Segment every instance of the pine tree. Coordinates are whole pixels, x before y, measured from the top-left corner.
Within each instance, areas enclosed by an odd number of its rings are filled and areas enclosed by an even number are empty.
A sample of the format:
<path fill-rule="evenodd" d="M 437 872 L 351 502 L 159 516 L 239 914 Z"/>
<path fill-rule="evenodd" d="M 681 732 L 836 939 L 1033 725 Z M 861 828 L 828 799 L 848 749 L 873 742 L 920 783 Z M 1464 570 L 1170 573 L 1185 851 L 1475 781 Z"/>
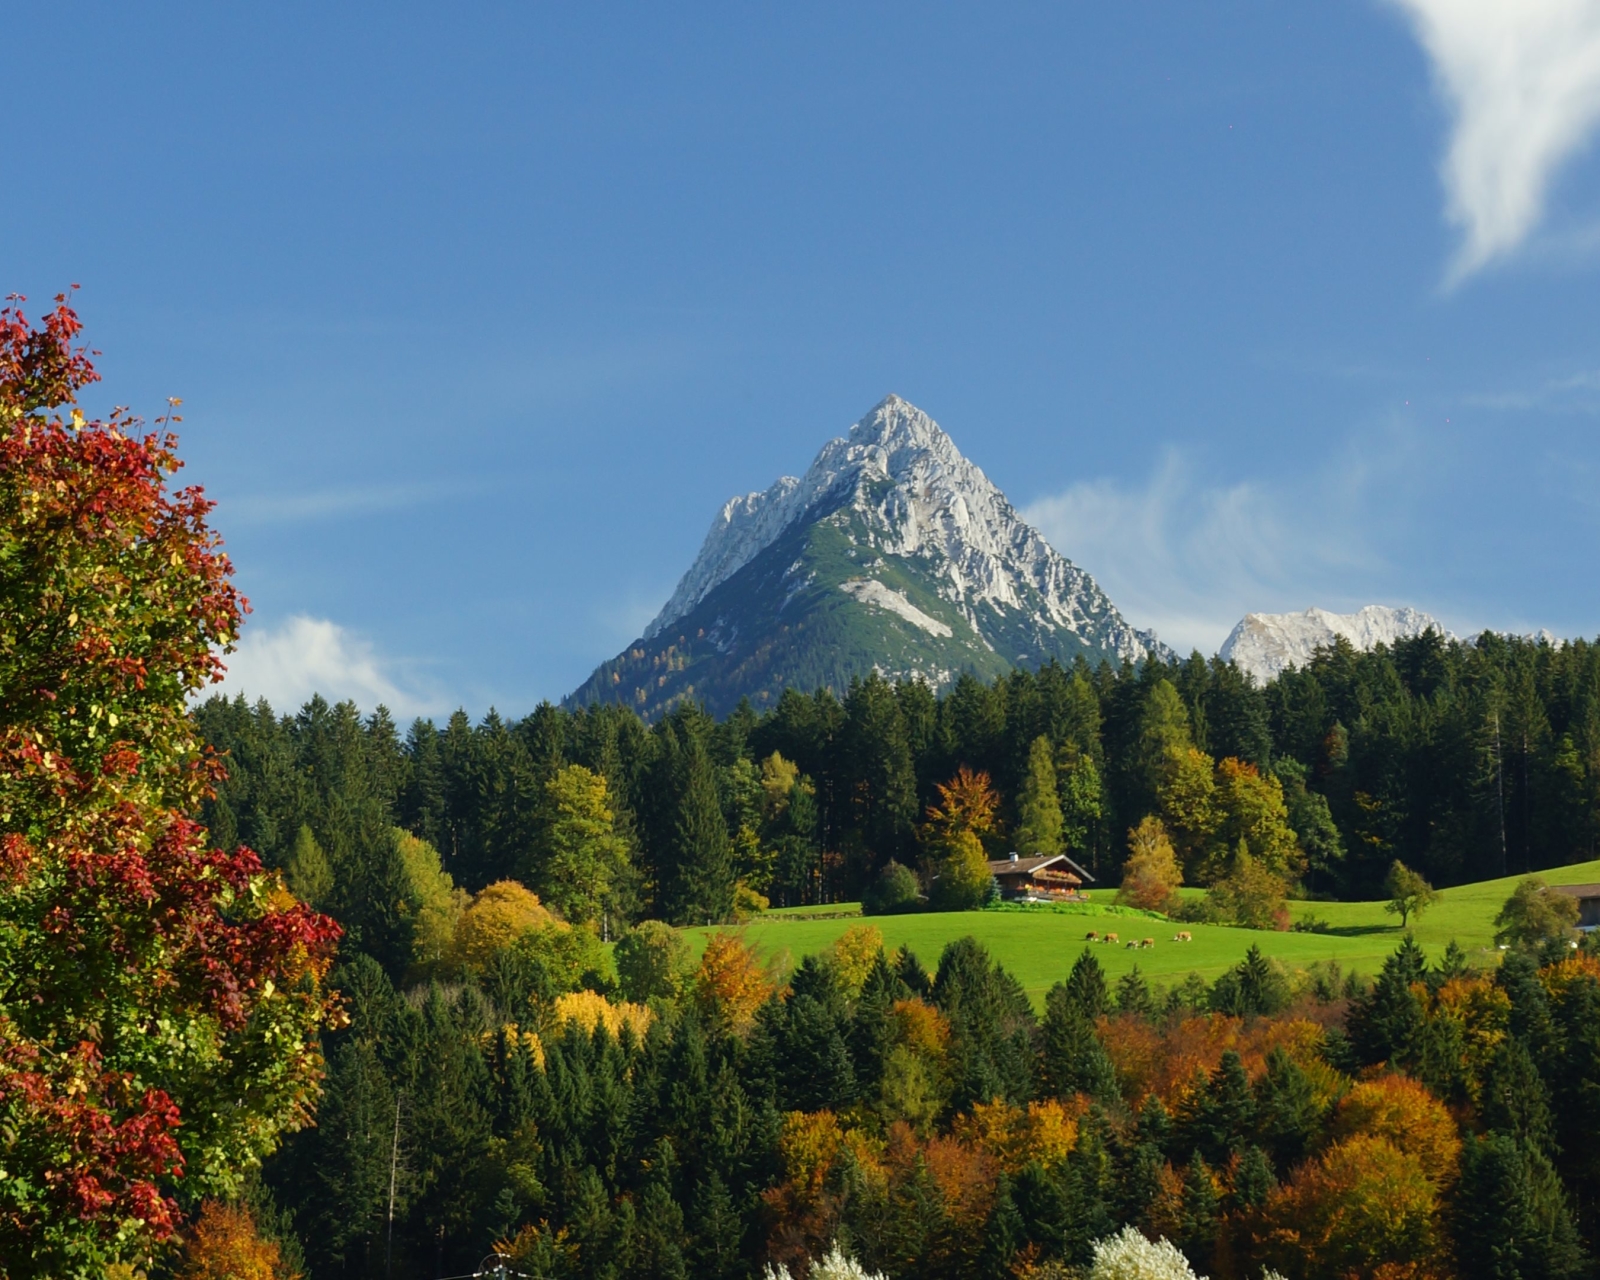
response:
<path fill-rule="evenodd" d="M 1154 1001 L 1148 984 L 1136 965 L 1119 979 L 1116 988 L 1116 1008 L 1119 1013 L 1150 1017 L 1154 1011 Z"/>
<path fill-rule="evenodd" d="M 348 1039 L 334 1050 L 319 1112 L 314 1161 L 316 1191 L 307 1207 L 311 1225 L 306 1235 L 314 1260 L 358 1272 L 369 1260 L 380 1256 L 395 1150 L 394 1138 L 396 1101 L 390 1082 L 373 1049 Z"/>
<path fill-rule="evenodd" d="M 1051 856 L 1062 852 L 1063 818 L 1059 799 L 1051 744 L 1047 736 L 1036 737 L 1029 750 L 1027 768 L 1017 806 L 1019 819 L 1014 842 L 1022 857 Z"/>

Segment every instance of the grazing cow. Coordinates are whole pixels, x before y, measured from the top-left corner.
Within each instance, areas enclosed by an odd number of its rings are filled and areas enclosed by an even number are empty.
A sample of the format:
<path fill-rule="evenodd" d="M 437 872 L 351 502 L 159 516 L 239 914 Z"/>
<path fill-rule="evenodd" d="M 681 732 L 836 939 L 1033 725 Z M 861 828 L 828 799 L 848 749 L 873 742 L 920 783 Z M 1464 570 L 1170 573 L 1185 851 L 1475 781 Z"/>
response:
<path fill-rule="evenodd" d="M 1093 942 L 1099 941 L 1099 935 L 1097 931 L 1090 930 L 1086 935 L 1086 941 Z"/>
<path fill-rule="evenodd" d="M 1155 945 L 1155 939 L 1146 937 L 1140 943 L 1141 948 L 1153 948 Z"/>
<path fill-rule="evenodd" d="M 1117 933 L 1113 932 L 1108 932 L 1103 935 L 1102 942 L 1114 945 L 1119 941 L 1119 937 Z"/>
<path fill-rule="evenodd" d="M 1175 936 L 1173 940 L 1176 942 L 1192 942 L 1192 934 L 1187 931 L 1180 931 Z"/>
<path fill-rule="evenodd" d="M 1141 944 L 1137 940 L 1131 939 L 1124 945 L 1129 949 L 1135 949 L 1139 948 Z"/>

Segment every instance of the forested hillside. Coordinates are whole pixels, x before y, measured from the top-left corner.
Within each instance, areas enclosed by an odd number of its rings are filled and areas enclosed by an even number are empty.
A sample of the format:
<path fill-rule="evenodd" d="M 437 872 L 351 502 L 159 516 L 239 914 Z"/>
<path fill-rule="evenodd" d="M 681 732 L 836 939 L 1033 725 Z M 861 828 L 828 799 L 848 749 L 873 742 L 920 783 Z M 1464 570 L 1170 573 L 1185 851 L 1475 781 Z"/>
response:
<path fill-rule="evenodd" d="M 1115 883 L 1129 829 L 1150 813 L 1162 818 L 1186 855 L 1191 884 L 1213 879 L 1241 836 L 1289 845 L 1281 867 L 1316 893 L 1374 898 L 1395 858 L 1443 885 L 1585 860 L 1600 852 L 1600 650 L 1583 640 L 1558 647 L 1486 634 L 1470 645 L 1426 635 L 1363 655 L 1342 644 L 1261 689 L 1217 660 L 1017 671 L 988 684 L 964 678 L 941 700 L 919 683 L 856 682 L 843 698 L 787 692 L 765 716 L 743 707 L 719 723 L 687 705 L 650 727 L 624 708 L 597 706 L 570 713 L 545 705 L 516 723 L 492 713 L 476 726 L 459 712 L 442 727 L 422 720 L 403 733 L 382 711 L 362 720 L 354 708 L 314 701 L 293 716 L 214 698 L 197 711 L 203 732 L 226 757 L 229 776 L 205 814 L 217 840 L 249 844 L 273 866 L 286 866 L 303 825 L 328 853 L 350 923 L 377 939 L 387 926 L 356 899 L 404 874 L 387 829 L 396 824 L 434 845 L 457 886 L 473 891 L 508 876 L 547 887 L 552 781 L 574 766 L 604 781 L 600 799 L 623 850 L 599 906 L 616 920 L 651 915 L 682 923 L 726 918 L 739 880 L 777 905 L 854 898 L 889 859 L 916 866 L 920 823 L 961 766 L 990 775 L 1001 801 L 991 847 L 1054 840 L 1104 882 Z M 1055 835 L 1017 828 L 1027 787 L 1038 789 L 1041 737 L 1061 817 Z"/>
<path fill-rule="evenodd" d="M 535 1277 L 754 1277 L 768 1261 L 803 1270 L 834 1243 L 890 1277 L 1069 1277 L 1123 1223 L 1177 1242 L 1200 1273 L 1253 1279 L 1269 1264 L 1288 1278 L 1586 1275 L 1600 1181 L 1589 1152 L 1600 1073 L 1600 962 L 1567 949 L 1573 900 L 1546 896 L 1497 972 L 1475 972 L 1454 947 L 1433 967 L 1408 939 L 1373 983 L 1325 965 L 1293 974 L 1255 952 L 1222 979 L 1154 990 L 1133 971 L 1112 984 L 1088 954 L 1036 1012 L 1017 983 L 969 937 L 922 961 L 860 925 L 788 974 L 769 970 L 735 934 L 714 935 L 699 962 L 674 924 L 721 920 L 776 902 L 838 901 L 881 884 L 885 865 L 949 868 L 952 847 L 1061 846 L 1114 884 L 1134 825 L 1161 825 L 1190 883 L 1225 883 L 1249 859 L 1317 893 L 1371 894 L 1398 857 L 1444 882 L 1594 856 L 1600 678 L 1595 649 L 1483 637 L 1473 646 L 1424 637 L 1367 655 L 1339 647 L 1261 690 L 1220 662 L 1044 670 L 958 684 L 947 697 L 874 679 L 716 722 L 687 706 L 651 727 L 616 707 L 410 726 L 315 700 L 291 717 L 217 698 L 196 713 L 229 770 L 205 814 L 217 841 L 248 843 L 347 930 L 335 973 L 351 1021 L 324 1035 L 328 1071 L 315 1129 L 291 1137 L 242 1201 L 279 1257 L 314 1276 L 424 1277 L 470 1270 L 491 1246 Z"/>

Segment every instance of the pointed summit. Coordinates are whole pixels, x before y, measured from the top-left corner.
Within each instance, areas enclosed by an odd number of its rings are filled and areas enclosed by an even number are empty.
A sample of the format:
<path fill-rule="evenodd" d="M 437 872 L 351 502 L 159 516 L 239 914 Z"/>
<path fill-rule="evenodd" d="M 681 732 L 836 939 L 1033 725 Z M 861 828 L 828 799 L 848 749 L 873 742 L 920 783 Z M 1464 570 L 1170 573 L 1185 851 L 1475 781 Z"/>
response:
<path fill-rule="evenodd" d="M 625 701 L 650 716 L 689 696 L 725 712 L 743 695 L 768 704 L 786 687 L 844 686 L 870 671 L 925 678 L 937 689 L 967 670 L 988 678 L 1018 664 L 1034 666 L 1053 658 L 1137 659 L 1162 648 L 1153 636 L 1129 628 L 1089 575 L 1055 552 L 927 413 L 891 394 L 841 437 L 824 445 L 803 478 L 783 477 L 766 490 L 731 499 L 718 513 L 695 561 L 640 641 L 598 670 L 568 702 Z"/>

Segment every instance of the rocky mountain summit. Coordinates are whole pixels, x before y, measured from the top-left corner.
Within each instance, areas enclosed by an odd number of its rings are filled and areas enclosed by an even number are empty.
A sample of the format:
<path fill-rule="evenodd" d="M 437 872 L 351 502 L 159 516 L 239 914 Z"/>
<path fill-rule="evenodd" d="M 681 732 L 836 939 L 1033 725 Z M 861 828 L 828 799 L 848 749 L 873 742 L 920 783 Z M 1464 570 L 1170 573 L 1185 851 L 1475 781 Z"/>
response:
<path fill-rule="evenodd" d="M 898 396 L 889 396 L 853 427 L 848 437 L 828 442 L 802 478 L 784 477 L 766 490 L 731 499 L 719 512 L 695 561 L 642 637 L 596 671 L 567 703 L 622 702 L 651 717 L 692 696 L 720 715 L 748 695 L 758 707 L 770 705 L 787 686 L 807 692 L 823 684 L 842 692 L 853 676 L 923 677 L 939 689 L 967 670 L 987 679 L 1016 665 L 1035 666 L 1052 659 L 1133 660 L 1168 651 L 1151 633 L 1130 627 L 1089 574 L 1055 551 L 930 417 Z"/>
<path fill-rule="evenodd" d="M 1313 606 L 1302 613 L 1274 614 L 1249 613 L 1236 625 L 1219 651 L 1221 659 L 1233 662 L 1263 684 L 1291 666 L 1304 666 L 1318 647 L 1330 645 L 1341 636 L 1357 649 L 1363 651 L 1435 630 L 1446 638 L 1454 638 L 1432 616 L 1415 609 L 1371 605 L 1351 614 L 1336 614 Z"/>

